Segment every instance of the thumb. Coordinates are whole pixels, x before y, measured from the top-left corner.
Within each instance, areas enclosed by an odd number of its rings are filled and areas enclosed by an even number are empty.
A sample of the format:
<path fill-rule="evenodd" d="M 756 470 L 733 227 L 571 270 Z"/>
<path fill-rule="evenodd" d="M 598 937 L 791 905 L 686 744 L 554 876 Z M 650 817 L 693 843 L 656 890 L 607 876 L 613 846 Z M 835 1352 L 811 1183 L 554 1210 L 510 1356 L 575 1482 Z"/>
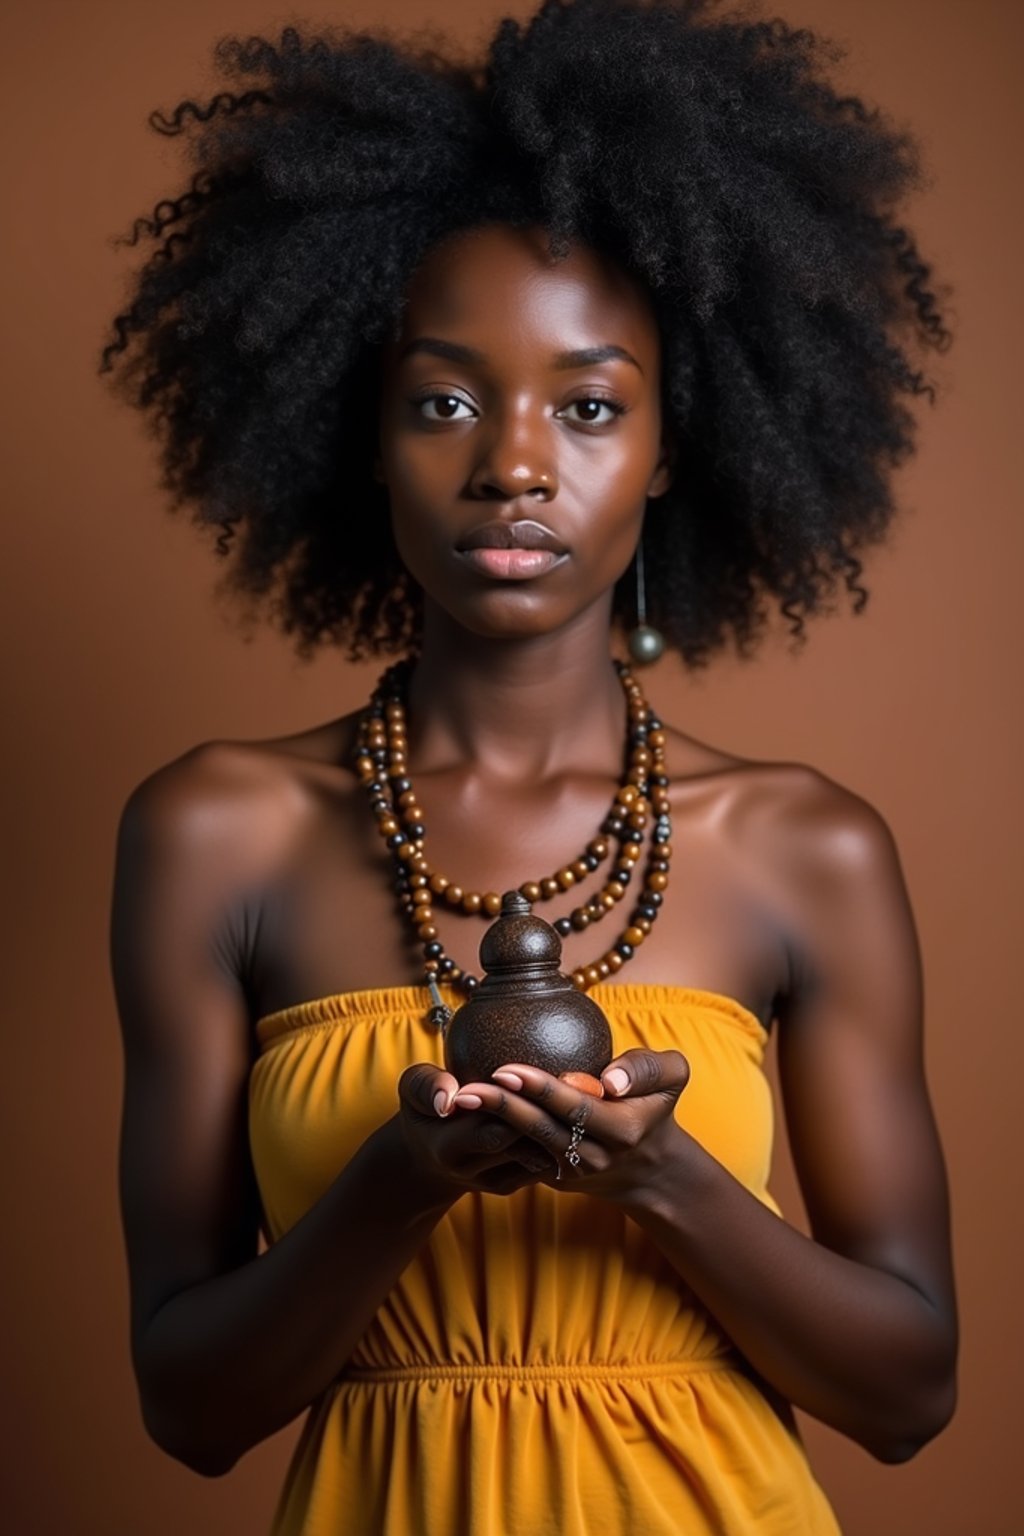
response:
<path fill-rule="evenodd" d="M 460 1085 L 454 1076 L 431 1063 L 417 1063 L 405 1068 L 398 1081 L 399 1102 L 405 1107 L 419 1114 L 444 1117 L 450 1113 L 455 1095 Z"/>
<path fill-rule="evenodd" d="M 601 1079 L 607 1098 L 618 1098 L 652 1095 L 659 1092 L 673 1101 L 678 1098 L 689 1081 L 690 1071 L 688 1060 L 677 1050 L 657 1052 L 635 1047 L 615 1058 L 604 1070 Z"/>

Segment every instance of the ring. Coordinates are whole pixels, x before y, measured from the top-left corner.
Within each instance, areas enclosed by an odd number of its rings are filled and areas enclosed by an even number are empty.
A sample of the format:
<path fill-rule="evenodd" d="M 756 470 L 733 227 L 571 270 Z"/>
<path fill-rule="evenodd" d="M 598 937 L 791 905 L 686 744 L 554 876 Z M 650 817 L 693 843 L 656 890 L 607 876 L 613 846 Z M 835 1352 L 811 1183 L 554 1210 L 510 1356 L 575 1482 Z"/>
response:
<path fill-rule="evenodd" d="M 579 1145 L 585 1133 L 586 1109 L 581 1108 L 572 1126 L 569 1145 L 564 1155 L 567 1162 L 575 1169 L 581 1161 L 578 1149 Z"/>

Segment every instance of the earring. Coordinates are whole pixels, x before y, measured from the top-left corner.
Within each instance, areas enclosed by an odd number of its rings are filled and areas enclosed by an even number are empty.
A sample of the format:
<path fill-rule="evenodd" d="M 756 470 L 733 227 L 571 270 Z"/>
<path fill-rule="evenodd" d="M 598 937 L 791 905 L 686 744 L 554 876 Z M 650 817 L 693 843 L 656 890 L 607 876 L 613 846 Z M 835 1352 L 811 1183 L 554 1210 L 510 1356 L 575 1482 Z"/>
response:
<path fill-rule="evenodd" d="M 637 595 L 636 600 L 637 624 L 630 632 L 627 639 L 628 650 L 632 659 L 639 664 L 650 664 L 661 656 L 665 647 L 664 636 L 656 629 L 646 623 L 646 604 L 642 532 L 635 556 L 637 579 Z"/>

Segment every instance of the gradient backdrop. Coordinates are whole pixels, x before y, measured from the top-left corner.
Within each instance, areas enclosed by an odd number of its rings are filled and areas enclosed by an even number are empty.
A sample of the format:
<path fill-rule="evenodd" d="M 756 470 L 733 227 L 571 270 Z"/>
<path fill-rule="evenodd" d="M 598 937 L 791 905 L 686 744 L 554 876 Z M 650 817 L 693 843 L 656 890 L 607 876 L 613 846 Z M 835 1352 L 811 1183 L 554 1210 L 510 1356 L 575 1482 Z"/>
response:
<path fill-rule="evenodd" d="M 145 129 L 146 113 L 209 85 L 208 44 L 222 32 L 274 29 L 289 16 L 265 1 L 27 0 L 5 7 L 0 110 L 6 118 L 3 263 L 4 467 L 3 921 L 4 1259 L 0 1272 L 5 1409 L 3 1527 L 12 1536 L 163 1536 L 265 1530 L 297 1425 L 256 1450 L 226 1479 L 208 1482 L 172 1462 L 145 1439 L 128 1360 L 126 1277 L 114 1183 L 122 1066 L 105 950 L 115 821 L 128 791 L 152 769 L 204 738 L 278 735 L 348 710 L 365 698 L 370 676 L 328 655 L 304 670 L 269 632 L 246 644 L 211 596 L 216 566 L 186 521 L 164 515 L 150 446 L 138 421 L 111 401 L 92 372 L 108 316 L 118 307 L 127 261 L 107 241 L 178 183 L 174 146 Z M 867 570 L 874 594 L 864 616 L 821 619 L 797 660 L 776 640 L 750 665 L 724 660 L 696 681 L 665 661 L 647 684 L 661 711 L 685 729 L 745 755 L 808 760 L 878 805 L 896 833 L 917 914 L 927 972 L 929 1077 L 950 1163 L 963 1331 L 961 1406 L 951 1428 L 907 1466 L 887 1469 L 825 1429 L 806 1425 L 812 1458 L 851 1536 L 1012 1536 L 1024 1530 L 1015 1406 L 1019 1399 L 1021 997 L 1015 961 L 1021 914 L 1019 589 L 1024 545 L 1020 479 L 1018 212 L 1011 204 L 1024 10 L 1009 0 L 790 0 L 784 14 L 848 42 L 850 84 L 904 117 L 922 137 L 933 181 L 913 215 L 925 248 L 953 284 L 957 345 L 940 367 L 941 401 L 925 422 L 918 461 L 901 476 L 902 521 Z M 307 0 L 300 16 L 370 25 L 440 22 L 472 41 L 504 13 L 497 0 Z M 793 1220 L 801 1209 L 781 1144 L 774 1187 Z"/>

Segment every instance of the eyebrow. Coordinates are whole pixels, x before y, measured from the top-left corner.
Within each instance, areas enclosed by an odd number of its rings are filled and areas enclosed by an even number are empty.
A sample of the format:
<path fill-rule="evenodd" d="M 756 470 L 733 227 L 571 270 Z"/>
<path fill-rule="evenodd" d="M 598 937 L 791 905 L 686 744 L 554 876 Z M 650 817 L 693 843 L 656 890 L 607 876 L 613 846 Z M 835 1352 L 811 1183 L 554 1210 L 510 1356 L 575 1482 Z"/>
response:
<path fill-rule="evenodd" d="M 612 360 L 628 361 L 643 374 L 643 369 L 635 357 L 625 349 L 615 344 L 604 344 L 598 346 L 561 352 L 554 355 L 553 362 L 555 369 L 564 370 L 584 367 Z M 426 353 L 458 362 L 481 365 L 486 363 L 486 354 L 465 345 L 432 337 L 421 337 L 410 341 L 399 354 L 399 362 L 416 353 Z"/>

